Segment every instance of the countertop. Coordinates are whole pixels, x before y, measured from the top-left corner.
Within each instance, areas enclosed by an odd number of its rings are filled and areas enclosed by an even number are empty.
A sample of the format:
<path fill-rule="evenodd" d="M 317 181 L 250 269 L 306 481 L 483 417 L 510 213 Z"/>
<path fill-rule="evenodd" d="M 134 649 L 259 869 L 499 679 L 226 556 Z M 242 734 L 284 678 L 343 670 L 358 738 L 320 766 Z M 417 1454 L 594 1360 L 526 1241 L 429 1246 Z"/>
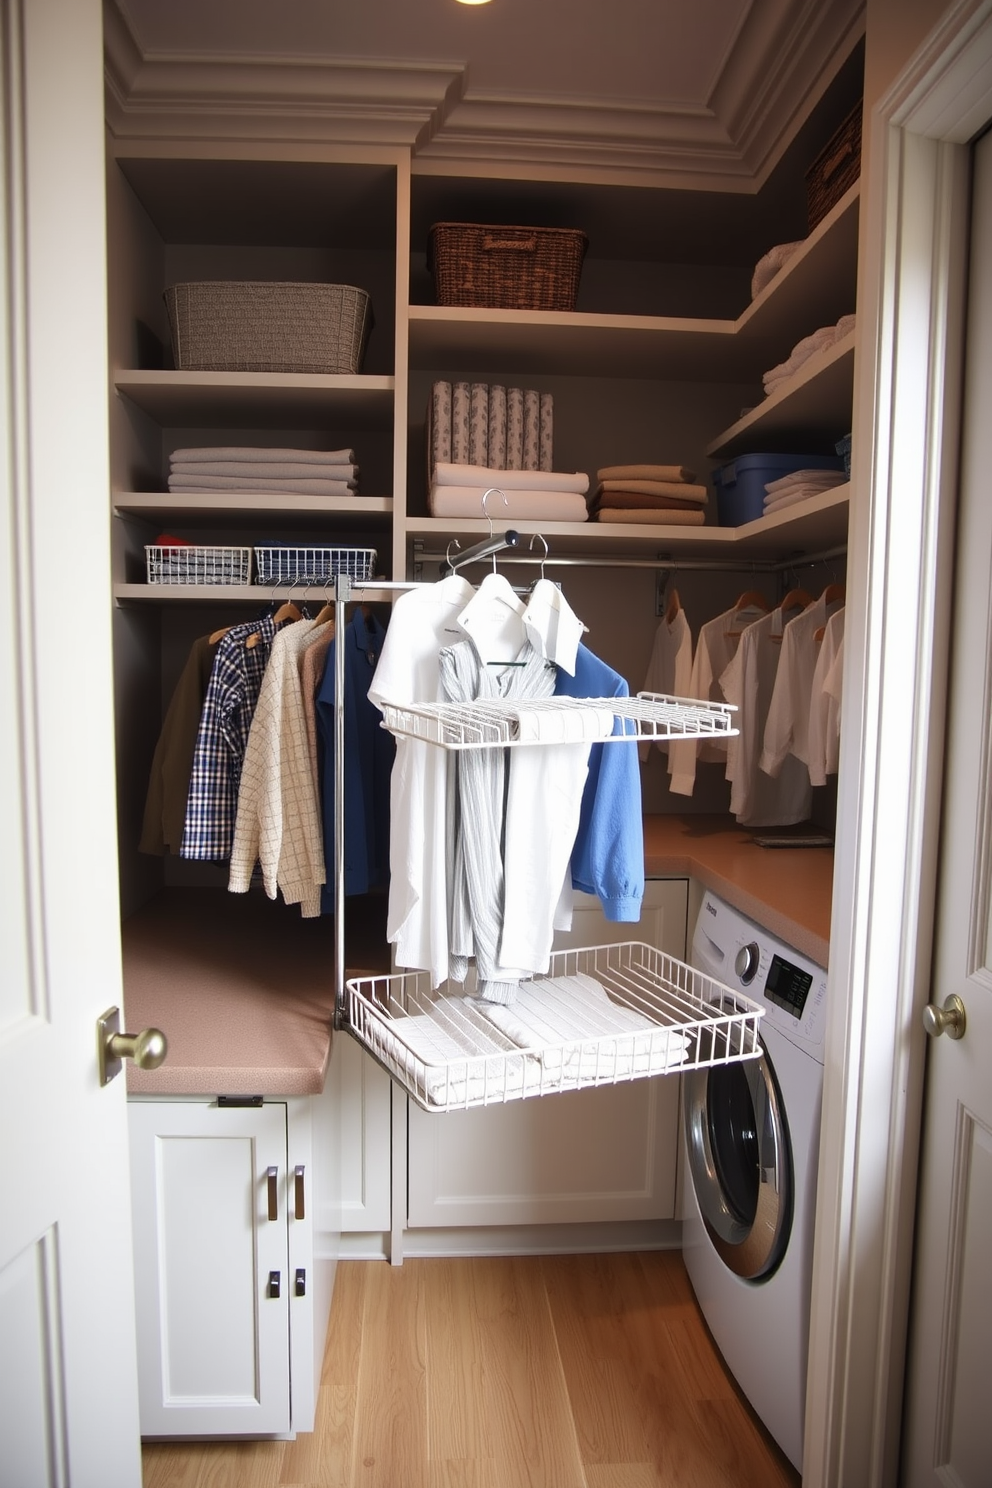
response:
<path fill-rule="evenodd" d="M 267 901 L 259 890 L 237 896 L 218 889 L 197 891 L 166 889 L 123 924 L 123 943 L 126 1026 L 129 1031 L 156 1025 L 169 1038 L 169 1057 L 157 1071 L 142 1071 L 127 1063 L 128 1093 L 150 1095 L 307 1095 L 321 1092 L 329 1062 L 333 1008 L 334 935 L 331 918 L 302 921 L 298 909 Z M 689 877 L 699 881 L 785 942 L 823 966 L 827 963 L 833 860 L 831 849 L 763 849 L 725 816 L 647 816 L 644 821 L 645 870 L 648 877 Z M 346 938 L 348 975 L 388 972 L 384 898 L 350 902 Z"/>
<path fill-rule="evenodd" d="M 772 934 L 824 967 L 828 962 L 834 851 L 830 848 L 763 848 L 754 843 L 752 833 L 723 816 L 655 815 L 644 819 L 645 871 L 649 877 L 685 876 L 696 879 Z"/>

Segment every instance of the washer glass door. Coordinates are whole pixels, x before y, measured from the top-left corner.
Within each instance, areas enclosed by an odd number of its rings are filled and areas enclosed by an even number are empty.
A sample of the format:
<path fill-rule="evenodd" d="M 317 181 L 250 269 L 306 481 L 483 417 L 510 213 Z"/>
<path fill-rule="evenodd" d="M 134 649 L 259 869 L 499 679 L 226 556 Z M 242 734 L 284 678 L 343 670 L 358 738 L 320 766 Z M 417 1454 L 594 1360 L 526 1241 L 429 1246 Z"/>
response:
<path fill-rule="evenodd" d="M 791 1146 L 778 1083 L 766 1049 L 760 1058 L 690 1072 L 684 1077 L 683 1096 L 689 1167 L 697 1200 L 709 1238 L 726 1265 L 739 1277 L 755 1281 L 766 1279 L 775 1271 L 785 1252 L 792 1224 L 794 1187 Z"/>

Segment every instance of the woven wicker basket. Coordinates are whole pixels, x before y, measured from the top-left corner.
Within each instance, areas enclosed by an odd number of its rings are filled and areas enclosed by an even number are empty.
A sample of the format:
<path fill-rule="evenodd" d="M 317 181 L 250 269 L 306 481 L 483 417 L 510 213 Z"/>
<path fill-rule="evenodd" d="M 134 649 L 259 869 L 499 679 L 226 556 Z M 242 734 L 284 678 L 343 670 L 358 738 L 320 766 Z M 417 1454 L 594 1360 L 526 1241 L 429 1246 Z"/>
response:
<path fill-rule="evenodd" d="M 808 229 L 811 233 L 815 227 L 859 177 L 861 164 L 862 106 L 860 100 L 813 162 L 806 174 L 808 215 Z"/>
<path fill-rule="evenodd" d="M 212 281 L 176 284 L 165 292 L 176 366 L 180 370 L 344 374 L 359 372 L 373 318 L 368 292 L 353 286 L 315 283 Z"/>
<path fill-rule="evenodd" d="M 431 226 L 428 248 L 428 267 L 434 273 L 437 303 L 444 306 L 574 311 L 581 269 L 588 241 L 584 233 L 575 229 L 516 227 L 444 222 Z"/>

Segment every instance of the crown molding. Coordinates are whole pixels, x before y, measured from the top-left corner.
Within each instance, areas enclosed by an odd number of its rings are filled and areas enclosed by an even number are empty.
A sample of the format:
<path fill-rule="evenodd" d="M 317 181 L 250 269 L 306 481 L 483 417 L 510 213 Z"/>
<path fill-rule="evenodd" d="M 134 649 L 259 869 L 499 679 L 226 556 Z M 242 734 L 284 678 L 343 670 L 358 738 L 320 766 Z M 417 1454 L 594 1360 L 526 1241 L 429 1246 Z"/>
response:
<path fill-rule="evenodd" d="M 797 17 L 793 0 L 754 0 L 726 55 L 716 64 L 717 80 L 706 106 L 671 106 L 472 91 L 464 62 L 224 56 L 217 54 L 142 52 L 118 0 L 104 0 L 107 125 L 119 140 L 187 139 L 392 145 L 407 148 L 430 172 L 452 165 L 483 170 L 505 164 L 571 178 L 749 193 L 760 187 L 864 27 L 864 0 L 806 0 Z"/>

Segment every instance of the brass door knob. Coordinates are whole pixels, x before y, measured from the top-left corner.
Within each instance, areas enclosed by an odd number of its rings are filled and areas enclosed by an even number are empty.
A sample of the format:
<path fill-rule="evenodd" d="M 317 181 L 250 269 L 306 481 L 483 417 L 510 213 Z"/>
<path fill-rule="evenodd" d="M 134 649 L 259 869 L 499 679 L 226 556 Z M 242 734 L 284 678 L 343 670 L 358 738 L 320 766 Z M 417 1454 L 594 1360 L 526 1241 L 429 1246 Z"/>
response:
<path fill-rule="evenodd" d="M 151 1070 L 159 1067 L 166 1058 L 168 1047 L 166 1036 L 156 1028 L 146 1028 L 136 1035 L 120 1032 L 120 1012 L 116 1006 L 107 1010 L 97 1021 L 98 1043 L 98 1056 L 101 1086 L 106 1085 L 119 1073 L 124 1059 L 131 1059 L 142 1069 Z"/>
<path fill-rule="evenodd" d="M 957 1040 L 964 1036 L 966 1029 L 966 1013 L 964 1004 L 959 996 L 952 994 L 946 998 L 942 1009 L 930 1002 L 923 1010 L 922 1016 L 924 1028 L 928 1036 L 935 1038 L 945 1033 L 951 1038 Z"/>

